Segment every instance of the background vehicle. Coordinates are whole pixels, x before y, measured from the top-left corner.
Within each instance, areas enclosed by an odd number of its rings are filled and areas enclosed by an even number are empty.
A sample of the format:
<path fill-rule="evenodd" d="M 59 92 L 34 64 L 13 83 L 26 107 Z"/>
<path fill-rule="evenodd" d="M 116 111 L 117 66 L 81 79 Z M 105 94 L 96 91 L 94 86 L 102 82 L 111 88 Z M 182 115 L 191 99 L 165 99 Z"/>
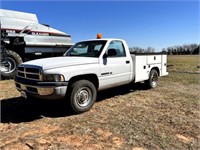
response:
<path fill-rule="evenodd" d="M 66 52 L 65 56 L 52 58 L 40 59 L 27 62 L 19 65 L 18 69 L 18 73 L 15 79 L 17 89 L 21 92 L 23 97 L 32 97 L 48 99 L 53 99 L 66 98 L 75 112 L 80 113 L 87 111 L 92 107 L 96 99 L 97 91 L 131 83 L 144 81 L 149 88 L 153 88 L 157 87 L 159 76 L 163 76 L 168 75 L 167 68 L 167 55 L 161 53 L 143 54 L 130 54 L 130 52 L 127 44 L 124 40 L 118 39 L 93 39 L 95 40 L 82 41 L 77 43 Z"/>
<path fill-rule="evenodd" d="M 34 14 L 22 12 L 8 10 L 0 9 L 0 13 L 1 35 L 1 61 L 0 68 L 1 76 L 5 78 L 13 78 L 16 73 L 18 64 L 19 64 L 25 61 L 34 59 L 39 58 L 57 56 L 61 56 L 67 49 L 73 45 L 70 35 L 52 28 L 47 25 L 39 23 L 36 15 Z"/>

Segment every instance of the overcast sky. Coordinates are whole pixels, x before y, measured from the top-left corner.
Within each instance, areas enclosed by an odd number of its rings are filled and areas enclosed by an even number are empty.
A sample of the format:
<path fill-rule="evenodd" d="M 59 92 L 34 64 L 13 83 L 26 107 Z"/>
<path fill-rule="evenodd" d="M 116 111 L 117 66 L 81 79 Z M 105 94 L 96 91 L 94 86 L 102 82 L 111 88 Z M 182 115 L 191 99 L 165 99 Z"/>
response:
<path fill-rule="evenodd" d="M 163 48 L 170 46 L 194 43 L 200 44 L 200 3 L 198 0 L 170 1 L 122 1 L 66 1 L 24 1 L 11 1 L 1 0 L 1 8 L 6 9 L 32 13 L 36 14 L 40 23 L 48 24 L 52 27 L 67 33 L 71 35 L 73 42 L 94 38 L 96 38 L 96 33 L 102 33 L 104 38 L 121 38 L 127 40 L 129 47 L 136 46 L 144 48 L 150 46 L 159 51 Z"/>

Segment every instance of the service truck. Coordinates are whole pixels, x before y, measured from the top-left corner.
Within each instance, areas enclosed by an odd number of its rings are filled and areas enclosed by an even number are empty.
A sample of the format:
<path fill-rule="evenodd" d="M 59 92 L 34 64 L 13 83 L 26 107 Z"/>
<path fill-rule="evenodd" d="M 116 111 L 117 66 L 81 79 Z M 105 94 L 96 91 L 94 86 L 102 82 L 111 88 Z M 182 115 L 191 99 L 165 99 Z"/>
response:
<path fill-rule="evenodd" d="M 73 45 L 72 40 L 70 35 L 63 32 L 55 29 L 45 24 L 40 24 L 36 15 L 36 14 L 29 13 L 10 10 L 0 9 L 0 21 L 1 37 L 0 60 L 0 75 L 4 78 L 12 78 L 16 75 L 17 69 L 18 64 L 30 60 L 47 57 L 58 56 L 62 56 L 67 49 Z"/>
<path fill-rule="evenodd" d="M 139 54 L 131 54 L 127 43 L 121 39 L 106 39 L 103 38 L 99 39 L 95 39 L 83 41 L 77 43 L 64 53 L 62 57 L 47 58 L 30 61 L 23 63 L 18 66 L 18 72 L 15 81 L 17 89 L 21 92 L 22 96 L 27 98 L 52 99 L 65 99 L 76 113 L 81 113 L 89 110 L 95 102 L 98 91 L 122 85 L 144 81 L 149 88 L 153 88 L 157 87 L 159 77 L 168 75 L 167 68 L 167 55 L 163 53 Z"/>

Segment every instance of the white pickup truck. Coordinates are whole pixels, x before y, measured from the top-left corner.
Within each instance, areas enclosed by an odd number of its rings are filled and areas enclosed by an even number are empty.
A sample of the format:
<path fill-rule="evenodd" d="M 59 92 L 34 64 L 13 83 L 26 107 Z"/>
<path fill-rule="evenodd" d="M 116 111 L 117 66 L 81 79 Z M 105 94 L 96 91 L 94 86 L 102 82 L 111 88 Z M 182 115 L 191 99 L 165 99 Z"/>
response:
<path fill-rule="evenodd" d="M 76 113 L 81 113 L 89 110 L 95 102 L 97 95 L 97 91 L 122 85 L 144 81 L 149 88 L 155 88 L 158 83 L 158 77 L 168 75 L 167 68 L 167 55 L 162 53 L 140 54 L 131 54 L 127 43 L 121 39 L 94 39 L 92 40 L 82 41 L 77 43 L 68 50 L 65 53 L 62 57 L 47 58 L 30 61 L 23 63 L 18 66 L 18 72 L 15 81 L 17 89 L 21 92 L 22 96 L 27 98 L 31 97 L 43 99 L 66 99 Z"/>

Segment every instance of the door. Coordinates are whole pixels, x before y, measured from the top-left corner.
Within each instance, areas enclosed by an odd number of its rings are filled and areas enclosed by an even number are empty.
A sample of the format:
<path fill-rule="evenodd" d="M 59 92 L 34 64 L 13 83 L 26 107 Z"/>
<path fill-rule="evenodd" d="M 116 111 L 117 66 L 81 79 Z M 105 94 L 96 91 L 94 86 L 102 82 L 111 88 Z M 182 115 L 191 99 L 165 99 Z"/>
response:
<path fill-rule="evenodd" d="M 111 41 L 109 45 L 103 58 L 100 58 L 100 85 L 101 89 L 103 89 L 120 85 L 126 84 L 130 82 L 131 70 L 131 58 L 127 58 L 124 46 L 122 42 L 117 40 L 113 40 L 115 41 Z"/>

